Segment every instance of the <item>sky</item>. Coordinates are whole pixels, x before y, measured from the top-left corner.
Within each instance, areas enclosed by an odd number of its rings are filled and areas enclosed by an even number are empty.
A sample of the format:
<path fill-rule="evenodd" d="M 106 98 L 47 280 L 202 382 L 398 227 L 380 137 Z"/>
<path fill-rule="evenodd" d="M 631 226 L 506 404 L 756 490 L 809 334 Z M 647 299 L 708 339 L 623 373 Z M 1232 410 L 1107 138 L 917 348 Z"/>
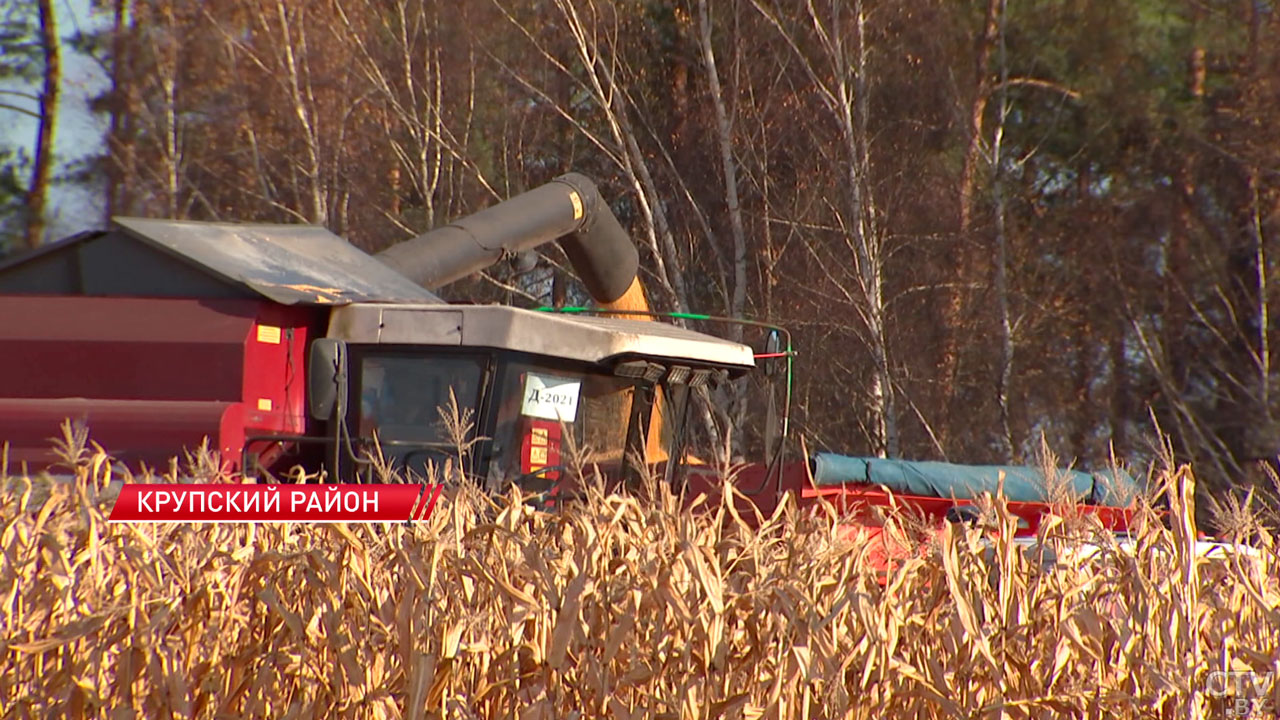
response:
<path fill-rule="evenodd" d="M 55 157 L 60 171 L 77 160 L 103 152 L 103 138 L 108 122 L 106 117 L 98 117 L 89 111 L 88 100 L 108 88 L 108 78 L 96 61 L 75 52 L 65 41 L 62 47 L 62 71 L 59 118 L 55 131 Z M 64 186 L 55 187 L 50 198 L 50 240 L 103 225 L 104 202 L 97 191 Z M 79 31 L 85 32 L 109 26 L 110 16 L 90 12 L 90 0 L 53 0 L 59 36 L 68 37 Z M 23 148 L 29 157 L 33 155 L 38 122 L 21 113 L 0 109 L 0 141 L 9 146 Z M 0 88 L 38 93 L 39 87 L 0 83 Z M 6 101 L 36 110 L 36 102 L 8 95 Z M 13 3 L 27 3 L 32 0 L 0 0 L 0 7 Z"/>

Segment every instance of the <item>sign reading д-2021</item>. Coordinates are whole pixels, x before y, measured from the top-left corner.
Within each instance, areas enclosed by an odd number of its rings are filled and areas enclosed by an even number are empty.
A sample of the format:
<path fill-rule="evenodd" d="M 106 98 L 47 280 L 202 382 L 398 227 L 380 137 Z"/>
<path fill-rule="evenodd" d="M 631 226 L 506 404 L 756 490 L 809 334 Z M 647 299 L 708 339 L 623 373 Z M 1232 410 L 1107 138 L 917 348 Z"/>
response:
<path fill-rule="evenodd" d="M 528 417 L 572 423 L 576 420 L 581 380 L 529 373 L 526 378 L 523 394 L 521 414 Z"/>

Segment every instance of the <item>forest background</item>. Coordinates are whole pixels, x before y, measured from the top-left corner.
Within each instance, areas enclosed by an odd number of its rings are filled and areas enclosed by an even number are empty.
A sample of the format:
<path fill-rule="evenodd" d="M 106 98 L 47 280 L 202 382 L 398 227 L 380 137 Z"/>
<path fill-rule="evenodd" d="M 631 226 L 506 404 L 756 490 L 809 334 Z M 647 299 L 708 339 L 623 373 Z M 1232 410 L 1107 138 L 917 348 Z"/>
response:
<path fill-rule="evenodd" d="M 791 328 L 800 351 L 793 422 L 812 448 L 964 462 L 1029 461 L 1045 446 L 1084 468 L 1151 457 L 1162 432 L 1205 481 L 1221 486 L 1263 477 L 1280 452 L 1277 264 L 1280 248 L 1280 8 L 1276 0 L 97 0 L 0 0 L 0 252 L 16 252 L 121 215 L 323 224 L 363 248 L 377 250 L 575 169 L 596 179 L 641 249 L 644 280 L 654 308 L 768 319 Z M 444 293 L 539 306 L 568 271 L 555 249 L 506 262 Z M 99 130 L 79 133 L 72 163 L 65 148 L 66 74 L 76 63 L 94 66 L 101 79 L 88 105 Z M 728 396 L 724 418 L 738 425 L 758 424 L 756 411 Z"/>

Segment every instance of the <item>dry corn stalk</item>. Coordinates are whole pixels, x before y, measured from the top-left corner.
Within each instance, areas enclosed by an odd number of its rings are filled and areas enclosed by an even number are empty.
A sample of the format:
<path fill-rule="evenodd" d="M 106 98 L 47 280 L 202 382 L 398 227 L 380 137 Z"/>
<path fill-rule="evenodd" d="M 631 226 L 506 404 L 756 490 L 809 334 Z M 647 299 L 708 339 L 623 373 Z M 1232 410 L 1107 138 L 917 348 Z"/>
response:
<path fill-rule="evenodd" d="M 1169 478 L 1176 494 L 1171 531 L 1152 516 L 1138 526 L 1133 551 L 1123 551 L 1082 520 L 1044 524 L 1042 541 L 1063 556 L 1090 531 L 1102 551 L 1073 565 L 1043 566 L 1008 540 L 1014 519 L 995 502 L 995 533 L 952 526 L 938 542 L 935 556 L 897 565 L 883 588 L 866 566 L 866 554 L 842 541 L 831 513 L 801 513 L 790 503 L 754 530 L 726 502 L 691 513 L 660 488 L 648 499 L 605 494 L 593 486 L 583 501 L 554 514 L 535 512 L 515 493 L 494 500 L 466 487 L 451 490 L 429 522 L 412 526 L 107 525 L 102 494 L 113 478 L 101 452 L 80 454 L 72 482 L 35 486 L 26 478 L 3 478 L 0 537 L 0 707 L 8 716 L 299 717 L 877 718 L 882 717 L 1190 717 L 1212 711 L 1204 680 L 1216 668 L 1276 672 L 1280 632 L 1277 548 L 1265 533 L 1259 562 L 1204 562 L 1187 553 L 1196 528 L 1185 469 Z"/>

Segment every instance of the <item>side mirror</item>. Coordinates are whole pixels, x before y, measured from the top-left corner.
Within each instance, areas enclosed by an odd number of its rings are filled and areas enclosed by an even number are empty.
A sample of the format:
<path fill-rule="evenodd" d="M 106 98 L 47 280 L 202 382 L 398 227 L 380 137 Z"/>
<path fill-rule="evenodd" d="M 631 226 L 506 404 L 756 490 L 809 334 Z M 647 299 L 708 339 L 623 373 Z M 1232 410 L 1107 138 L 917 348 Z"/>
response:
<path fill-rule="evenodd" d="M 345 342 L 330 338 L 318 338 L 313 341 L 310 348 L 308 370 L 308 405 L 311 416 L 317 420 L 328 420 L 333 418 L 336 413 L 340 417 L 345 414 L 348 389 L 348 373 L 347 350 Z"/>
<path fill-rule="evenodd" d="M 771 357 L 764 358 L 764 363 L 762 369 L 765 375 L 769 377 L 776 375 L 782 366 L 780 362 L 779 354 L 785 352 L 780 331 L 776 330 L 770 330 L 766 337 L 763 354 Z"/>

